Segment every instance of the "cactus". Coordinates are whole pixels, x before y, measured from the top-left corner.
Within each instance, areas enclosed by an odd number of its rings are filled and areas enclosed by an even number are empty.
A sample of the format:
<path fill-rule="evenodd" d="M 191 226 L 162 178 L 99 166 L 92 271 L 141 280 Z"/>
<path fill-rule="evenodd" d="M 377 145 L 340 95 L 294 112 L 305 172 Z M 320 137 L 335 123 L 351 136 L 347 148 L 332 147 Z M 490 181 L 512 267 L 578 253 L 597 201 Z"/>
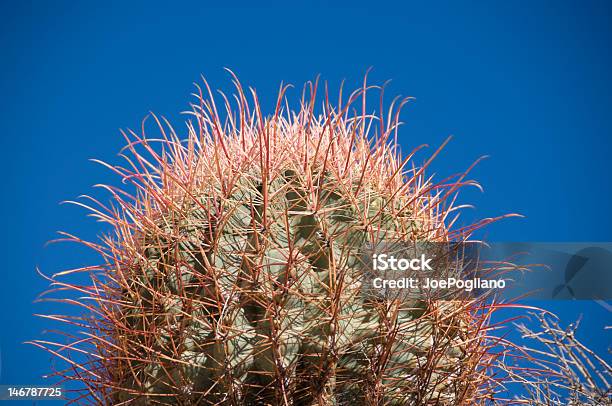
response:
<path fill-rule="evenodd" d="M 307 85 L 297 113 L 285 107 L 285 88 L 281 89 L 273 114 L 264 118 L 255 93 L 251 104 L 236 78 L 236 112 L 223 95 L 228 114 L 222 120 L 208 86 L 199 90 L 192 110 L 186 140 L 182 140 L 168 124 L 153 116 L 162 134 L 158 142 L 132 132 L 126 134 L 126 167 L 107 165 L 132 187 L 125 190 L 106 185 L 113 204 L 85 204 L 98 219 L 111 225 L 112 232 L 95 243 L 85 243 L 103 255 L 102 265 L 62 273 L 89 272 L 91 284 L 85 287 L 53 277 L 52 284 L 81 292 L 80 306 L 86 310 L 79 325 L 86 328 L 85 336 L 61 347 L 37 342 L 72 365 L 59 375 L 86 384 L 83 397 L 99 404 L 357 405 L 470 404 L 484 399 L 490 355 L 483 332 L 489 313 L 475 300 L 435 301 L 424 298 L 410 301 L 372 300 L 361 294 L 363 267 L 360 260 L 363 245 L 380 242 L 459 241 L 493 218 L 463 229 L 451 230 L 452 198 L 458 187 L 468 183 L 462 174 L 442 192 L 424 176 L 427 165 L 415 166 L 412 153 L 402 157 L 396 138 L 402 101 L 394 102 L 386 113 L 376 117 L 366 111 L 367 84 L 332 106 L 326 93 L 322 114 L 315 113 L 317 83 Z M 361 113 L 353 112 L 355 103 L 360 103 Z"/>

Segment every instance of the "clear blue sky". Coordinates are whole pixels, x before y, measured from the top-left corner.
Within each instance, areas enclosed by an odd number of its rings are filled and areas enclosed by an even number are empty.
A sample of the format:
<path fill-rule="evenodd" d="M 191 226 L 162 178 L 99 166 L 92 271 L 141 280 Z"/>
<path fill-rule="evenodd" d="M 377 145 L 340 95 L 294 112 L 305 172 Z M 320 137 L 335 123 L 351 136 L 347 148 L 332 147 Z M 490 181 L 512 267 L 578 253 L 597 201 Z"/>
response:
<path fill-rule="evenodd" d="M 355 87 L 368 67 L 373 66 L 373 81 L 393 80 L 387 92 L 417 97 L 406 109 L 400 139 L 405 151 L 423 142 L 438 146 L 450 133 L 456 137 L 432 167 L 441 177 L 465 168 L 481 155 L 492 156 L 473 172 L 486 191 L 465 193 L 461 202 L 474 204 L 477 209 L 466 213 L 466 220 L 512 212 L 523 213 L 527 218 L 508 220 L 488 228 L 488 238 L 498 241 L 611 241 L 612 226 L 610 161 L 612 154 L 612 2 L 600 1 L 429 2 L 431 6 L 382 1 L 361 4 L 353 1 L 331 7 L 322 2 L 289 7 L 279 2 L 256 8 L 211 8 L 196 2 L 170 6 L 170 2 L 71 2 L 63 1 L 0 1 L 0 146 L 3 152 L 3 183 L 1 204 L 4 232 L 0 235 L 3 257 L 0 275 L 0 384 L 41 383 L 40 375 L 49 369 L 49 357 L 39 350 L 20 344 L 53 325 L 31 314 L 54 308 L 31 302 L 47 285 L 34 271 L 38 265 L 46 274 L 94 260 L 90 252 L 71 246 L 43 246 L 60 229 L 93 238 L 101 229 L 79 209 L 57 203 L 91 191 L 92 184 L 114 182 L 112 174 L 87 160 L 93 157 L 118 163 L 116 155 L 122 145 L 119 128 L 137 128 L 149 110 L 168 117 L 180 131 L 194 83 L 203 73 L 214 87 L 229 88 L 229 78 L 222 68 L 231 67 L 245 84 L 256 87 L 264 105 L 270 106 L 281 80 L 300 86 L 320 73 L 334 88 L 344 78 Z M 568 321 L 586 312 L 585 340 L 601 350 L 610 343 L 610 334 L 600 331 L 602 323 L 610 324 L 610 314 L 594 304 L 551 303 Z"/>

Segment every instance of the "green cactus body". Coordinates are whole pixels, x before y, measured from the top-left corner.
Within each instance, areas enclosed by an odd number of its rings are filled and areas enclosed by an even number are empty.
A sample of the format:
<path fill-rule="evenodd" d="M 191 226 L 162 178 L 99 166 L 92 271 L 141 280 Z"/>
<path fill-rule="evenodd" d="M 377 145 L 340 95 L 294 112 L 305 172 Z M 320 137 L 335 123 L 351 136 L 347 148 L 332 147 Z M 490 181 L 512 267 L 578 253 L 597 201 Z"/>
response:
<path fill-rule="evenodd" d="M 268 179 L 265 199 L 260 175 L 243 174 L 221 202 L 203 197 L 162 215 L 153 234 L 142 236 L 143 255 L 137 265 L 128 269 L 125 278 L 140 281 L 121 297 L 134 311 L 123 310 L 125 323 L 134 325 L 133 349 L 134 357 L 144 361 L 122 361 L 127 364 L 118 370 L 131 372 L 121 379 L 121 385 L 145 394 L 140 403 L 160 402 L 322 405 L 327 404 L 404 404 L 415 400 L 419 391 L 416 370 L 426 362 L 435 346 L 446 349 L 432 367 L 431 394 L 451 403 L 456 390 L 443 375 L 457 373 L 463 357 L 460 333 L 463 327 L 456 326 L 454 336 L 446 336 L 426 312 L 429 304 L 423 302 L 391 304 L 368 301 L 361 293 L 361 248 L 366 242 L 409 238 L 404 230 L 414 230 L 416 222 L 411 214 L 395 215 L 401 200 L 394 201 L 371 185 L 350 184 L 339 188 L 343 180 L 320 168 L 281 168 Z M 129 391 L 116 391 L 117 400 L 131 399 Z M 164 393 L 177 396 L 164 402 Z"/>
<path fill-rule="evenodd" d="M 97 404 L 360 405 L 459 404 L 477 396 L 480 380 L 478 342 L 481 319 L 466 301 L 440 302 L 423 299 L 407 301 L 375 300 L 363 294 L 363 246 L 380 242 L 450 241 L 451 235 L 444 222 L 452 207 L 433 192 L 421 169 L 409 166 L 392 140 L 399 123 L 393 108 L 381 119 L 365 113 L 349 117 L 349 106 L 366 87 L 351 96 L 347 105 L 334 107 L 327 104 L 321 117 L 313 115 L 314 91 L 298 113 L 280 114 L 284 90 L 273 116 L 263 120 L 257 103 L 249 111 L 242 88 L 238 87 L 238 113 L 228 110 L 227 122 L 222 123 L 212 101 L 199 96 L 186 142 L 162 127 L 161 148 L 155 149 L 152 141 L 131 134 L 129 166 L 112 168 L 137 188 L 131 197 L 111 188 L 115 209 L 94 211 L 95 215 L 112 225 L 114 232 L 99 245 L 105 262 L 92 273 L 90 329 L 88 354 L 96 354 L 89 365 L 88 396 Z M 372 123 L 382 124 L 375 135 L 370 134 Z"/>

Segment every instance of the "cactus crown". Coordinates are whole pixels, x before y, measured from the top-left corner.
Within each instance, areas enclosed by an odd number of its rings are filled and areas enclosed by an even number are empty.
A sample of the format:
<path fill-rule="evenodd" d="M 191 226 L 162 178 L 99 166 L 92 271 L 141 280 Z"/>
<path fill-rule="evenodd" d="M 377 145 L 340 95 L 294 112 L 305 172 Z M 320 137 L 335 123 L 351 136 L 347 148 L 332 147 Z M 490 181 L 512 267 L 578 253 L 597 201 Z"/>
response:
<path fill-rule="evenodd" d="M 367 300 L 360 293 L 359 249 L 368 241 L 459 241 L 494 218 L 462 229 L 452 230 L 453 197 L 459 187 L 470 183 L 462 173 L 441 187 L 425 177 L 425 169 L 439 150 L 421 167 L 413 163 L 414 152 L 402 157 L 397 142 L 400 109 L 408 99 L 394 101 L 386 112 L 377 116 L 366 112 L 366 94 L 375 88 L 365 84 L 333 107 L 326 92 L 322 113 L 315 113 L 317 82 L 306 85 L 298 112 L 288 109 L 282 87 L 272 116 L 264 117 L 253 90 L 251 104 L 236 78 L 235 110 L 224 95 L 227 116 L 222 120 L 208 86 L 198 89 L 185 141 L 154 115 L 162 136 L 157 142 L 132 132 L 126 133 L 126 166 L 107 166 L 133 186 L 133 194 L 107 185 L 113 203 L 88 205 L 95 217 L 112 225 L 112 233 L 96 243 L 86 243 L 103 255 L 102 265 L 88 268 L 91 284 L 83 287 L 53 277 L 53 283 L 85 293 L 85 338 L 61 350 L 43 345 L 72 365 L 58 374 L 87 384 L 84 396 L 99 404 L 206 404 L 287 405 L 472 403 L 487 397 L 486 370 L 492 358 L 483 332 L 490 312 L 474 300 L 446 302 L 419 300 L 409 302 Z M 87 357 L 85 361 L 63 355 L 71 349 Z"/>

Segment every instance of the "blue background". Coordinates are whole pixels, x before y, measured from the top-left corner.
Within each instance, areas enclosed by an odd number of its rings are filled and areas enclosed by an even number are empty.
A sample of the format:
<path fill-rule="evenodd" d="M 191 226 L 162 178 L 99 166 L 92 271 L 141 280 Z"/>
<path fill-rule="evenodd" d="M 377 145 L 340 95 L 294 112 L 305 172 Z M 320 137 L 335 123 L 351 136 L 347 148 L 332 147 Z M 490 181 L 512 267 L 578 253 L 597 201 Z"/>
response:
<path fill-rule="evenodd" d="M 492 156 L 473 172 L 486 192 L 467 191 L 460 201 L 476 205 L 476 210 L 465 212 L 465 221 L 512 212 L 524 213 L 525 219 L 511 219 L 488 227 L 487 238 L 497 241 L 610 241 L 612 225 L 610 166 L 612 127 L 612 38 L 611 31 L 612 3 L 605 1 L 432 2 L 431 6 L 376 1 L 366 5 L 329 6 L 323 3 L 288 6 L 276 2 L 260 7 L 213 8 L 192 3 L 170 6 L 154 2 L 106 3 L 56 1 L 0 3 L 0 147 L 2 151 L 2 268 L 0 272 L 0 384 L 42 384 L 41 375 L 49 369 L 49 355 L 22 342 L 35 338 L 54 325 L 31 314 L 58 309 L 32 302 L 47 284 L 34 270 L 38 265 L 45 274 L 92 262 L 96 257 L 79 247 L 61 244 L 43 248 L 61 229 L 92 239 L 103 227 L 84 217 L 84 210 L 57 203 L 91 191 L 92 184 L 116 182 L 111 172 L 86 160 L 94 157 L 118 164 L 117 152 L 123 144 L 118 128 L 137 128 L 149 110 L 167 116 L 181 132 L 193 85 L 203 73 L 214 87 L 230 88 L 229 75 L 221 68 L 232 67 L 244 84 L 256 87 L 265 108 L 269 113 L 281 80 L 297 85 L 290 94 L 297 98 L 303 83 L 320 73 L 334 90 L 345 77 L 349 87 L 357 87 L 367 68 L 373 66 L 372 81 L 381 83 L 390 78 L 389 97 L 399 94 L 417 97 L 406 107 L 400 141 L 406 151 L 423 142 L 437 147 L 450 133 L 456 137 L 431 168 L 441 177 L 465 168 L 481 155 Z M 602 325 L 611 323 L 610 313 L 594 303 L 541 303 L 559 312 L 567 322 L 584 313 L 582 339 L 602 351 L 610 343 L 610 330 L 603 332 Z"/>

